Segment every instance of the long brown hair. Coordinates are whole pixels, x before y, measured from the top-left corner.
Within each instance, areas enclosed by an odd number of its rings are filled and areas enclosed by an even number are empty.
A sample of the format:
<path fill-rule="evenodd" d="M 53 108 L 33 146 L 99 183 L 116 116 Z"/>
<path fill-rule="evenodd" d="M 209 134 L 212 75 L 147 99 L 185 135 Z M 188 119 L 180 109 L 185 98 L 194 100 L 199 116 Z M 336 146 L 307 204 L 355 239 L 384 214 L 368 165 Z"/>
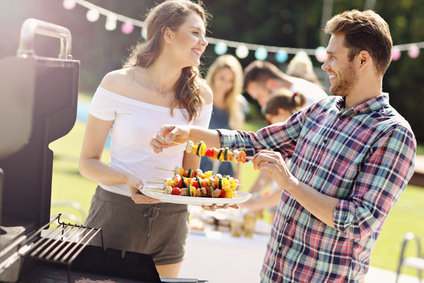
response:
<path fill-rule="evenodd" d="M 209 15 L 206 12 L 201 2 L 195 3 L 188 0 L 167 0 L 150 10 L 147 14 L 145 22 L 145 28 L 147 32 L 146 41 L 140 43 L 133 47 L 131 54 L 123 65 L 124 68 L 138 66 L 146 68 L 152 65 L 158 59 L 163 47 L 163 33 L 167 27 L 175 32 L 184 22 L 191 13 L 195 13 L 199 15 L 203 21 L 206 27 Z M 175 100 L 171 105 L 171 115 L 176 107 L 186 109 L 182 112 L 189 122 L 195 119 L 199 116 L 200 109 L 204 104 L 204 100 L 201 95 L 201 89 L 203 82 L 199 74 L 198 68 L 192 66 L 183 68 L 180 77 L 174 85 L 175 95 Z"/>

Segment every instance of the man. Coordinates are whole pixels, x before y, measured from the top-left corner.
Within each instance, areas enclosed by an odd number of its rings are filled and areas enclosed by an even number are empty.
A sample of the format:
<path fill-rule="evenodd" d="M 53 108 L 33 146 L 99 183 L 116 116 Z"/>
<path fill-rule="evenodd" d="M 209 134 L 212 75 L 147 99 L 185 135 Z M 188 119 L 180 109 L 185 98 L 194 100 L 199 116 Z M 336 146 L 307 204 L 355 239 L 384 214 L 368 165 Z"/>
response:
<path fill-rule="evenodd" d="M 260 106 L 265 105 L 269 98 L 272 92 L 280 88 L 286 88 L 293 92 L 300 92 L 305 95 L 307 102 L 307 107 L 314 102 L 321 100 L 327 97 L 327 95 L 323 89 L 319 86 L 304 79 L 290 76 L 284 73 L 271 63 L 266 61 L 261 61 L 257 60 L 252 62 L 245 68 L 244 75 L 244 85 L 243 89 L 254 99 L 257 100 Z"/>
<path fill-rule="evenodd" d="M 244 149 L 249 157 L 255 155 L 252 161 L 255 169 L 268 170 L 272 177 L 283 190 L 268 244 L 261 276 L 263 282 L 362 282 L 369 268 L 371 252 L 391 208 L 399 198 L 414 171 L 416 140 L 408 123 L 389 103 L 388 93 L 382 93 L 382 79 L 391 59 L 392 41 L 388 25 L 379 15 L 372 11 L 361 12 L 353 10 L 335 16 L 326 24 L 325 32 L 332 34 L 327 49 L 328 57 L 321 68 L 328 73 L 331 85 L 330 92 L 335 94 L 291 116 L 286 122 L 269 126 L 254 133 L 221 130 L 213 131 L 187 127 L 164 126 L 151 142 L 153 149 L 158 152 L 171 145 L 171 141 L 179 142 L 204 140 L 209 147 L 228 147 L 232 149 Z M 290 169 L 285 164 L 285 158 L 291 158 Z"/>

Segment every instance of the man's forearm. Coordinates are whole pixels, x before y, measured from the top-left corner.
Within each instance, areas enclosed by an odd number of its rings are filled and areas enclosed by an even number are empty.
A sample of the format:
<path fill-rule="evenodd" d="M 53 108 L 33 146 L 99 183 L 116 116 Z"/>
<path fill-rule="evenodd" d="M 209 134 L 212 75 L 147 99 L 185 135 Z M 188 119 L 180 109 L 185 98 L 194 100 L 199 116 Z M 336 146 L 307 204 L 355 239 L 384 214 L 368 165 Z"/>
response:
<path fill-rule="evenodd" d="M 336 207 L 339 201 L 339 199 L 329 196 L 323 194 L 319 192 L 307 185 L 303 183 L 298 181 L 297 184 L 294 184 L 287 189 L 292 196 L 306 209 L 312 214 L 320 220 L 330 226 L 334 228 L 333 214 Z"/>

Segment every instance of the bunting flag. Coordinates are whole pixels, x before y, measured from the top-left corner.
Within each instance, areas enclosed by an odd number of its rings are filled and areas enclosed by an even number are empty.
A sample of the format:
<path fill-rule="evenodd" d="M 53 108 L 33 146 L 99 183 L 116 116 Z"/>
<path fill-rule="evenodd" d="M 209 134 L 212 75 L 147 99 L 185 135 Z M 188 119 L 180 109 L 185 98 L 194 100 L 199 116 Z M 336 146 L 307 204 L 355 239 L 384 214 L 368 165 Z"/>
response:
<path fill-rule="evenodd" d="M 302 51 L 311 56 L 316 58 L 317 62 L 324 62 L 327 57 L 325 47 L 321 46 L 314 49 L 270 46 L 246 43 L 220 39 L 210 37 L 206 37 L 209 44 L 215 44 L 214 50 L 217 55 L 222 55 L 227 53 L 229 47 L 235 49 L 235 53 L 238 58 L 242 59 L 247 57 L 251 51 L 254 52 L 254 55 L 257 60 L 267 60 L 269 53 L 273 53 L 277 62 L 282 63 L 286 62 L 289 54 L 295 54 L 300 51 Z M 121 15 L 108 10 L 93 4 L 85 0 L 63 0 L 63 7 L 68 10 L 74 9 L 77 4 L 82 6 L 88 9 L 86 17 L 89 22 L 95 22 L 100 19 L 100 15 L 106 16 L 105 27 L 106 30 L 111 31 L 117 28 L 119 22 L 122 33 L 127 34 L 131 34 L 137 26 L 141 29 L 140 33 L 143 38 L 147 37 L 144 27 L 144 22 Z M 420 51 L 424 46 L 424 42 L 413 43 L 397 45 L 393 45 L 392 60 L 396 61 L 400 59 L 403 51 L 407 51 L 409 58 L 416 58 L 420 55 Z"/>

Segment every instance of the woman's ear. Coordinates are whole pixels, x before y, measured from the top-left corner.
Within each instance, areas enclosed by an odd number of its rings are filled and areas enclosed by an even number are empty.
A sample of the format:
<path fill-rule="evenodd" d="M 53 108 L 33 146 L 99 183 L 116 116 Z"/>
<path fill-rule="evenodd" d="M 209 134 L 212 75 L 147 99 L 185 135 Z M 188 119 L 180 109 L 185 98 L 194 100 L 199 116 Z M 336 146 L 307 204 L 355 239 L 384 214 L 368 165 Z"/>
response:
<path fill-rule="evenodd" d="M 169 27 L 165 27 L 161 29 L 163 29 L 163 37 L 166 42 L 170 43 L 172 39 L 172 31 Z"/>

